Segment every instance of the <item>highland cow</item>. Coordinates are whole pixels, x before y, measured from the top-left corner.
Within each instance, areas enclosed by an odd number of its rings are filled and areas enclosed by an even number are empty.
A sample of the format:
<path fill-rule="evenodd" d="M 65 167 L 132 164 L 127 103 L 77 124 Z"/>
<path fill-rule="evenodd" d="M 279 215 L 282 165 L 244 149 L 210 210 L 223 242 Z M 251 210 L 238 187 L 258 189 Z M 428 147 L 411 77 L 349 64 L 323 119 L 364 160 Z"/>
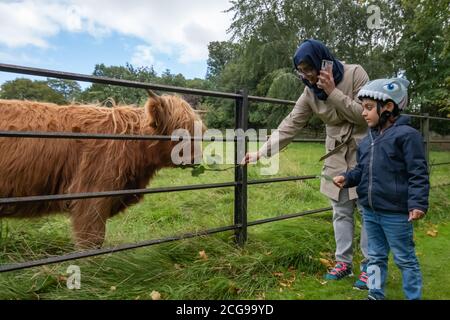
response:
<path fill-rule="evenodd" d="M 31 138 L 6 138 L 0 138 L 0 197 L 16 197 L 134 189 L 145 188 L 158 169 L 173 166 L 171 151 L 177 142 L 166 140 L 126 140 Z M 58 106 L 53 104 L 14 100 L 0 100 L 0 131 L 26 131 L 104 134 L 163 135 L 171 135 L 175 129 L 184 129 L 194 135 L 194 125 L 199 119 L 188 103 L 179 97 L 166 95 L 160 97 L 149 91 L 150 96 L 143 108 L 128 106 L 108 108 L 91 105 L 80 105 Z M 68 212 L 71 219 L 74 239 L 78 248 L 100 247 L 104 241 L 106 220 L 141 199 L 143 195 L 127 195 L 123 196 L 61 201 L 54 201 L 0 205 L 0 217 L 38 217 L 49 213 Z"/>

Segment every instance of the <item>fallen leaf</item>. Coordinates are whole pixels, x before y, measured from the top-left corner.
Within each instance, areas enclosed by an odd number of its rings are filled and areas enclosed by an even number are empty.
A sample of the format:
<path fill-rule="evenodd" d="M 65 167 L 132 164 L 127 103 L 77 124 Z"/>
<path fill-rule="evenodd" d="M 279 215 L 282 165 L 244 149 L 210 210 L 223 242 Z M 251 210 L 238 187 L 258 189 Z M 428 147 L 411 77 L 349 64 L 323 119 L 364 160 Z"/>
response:
<path fill-rule="evenodd" d="M 327 281 L 319 281 L 321 285 L 323 285 L 327 284 Z"/>
<path fill-rule="evenodd" d="M 161 294 L 157 291 L 152 291 L 150 295 L 152 300 L 160 300 L 161 298 Z"/>
<path fill-rule="evenodd" d="M 110 291 L 115 291 L 116 289 L 116 287 L 115 286 L 111 286 L 110 289 Z"/>
<path fill-rule="evenodd" d="M 432 229 L 427 231 L 427 235 L 431 236 L 432 237 L 436 237 L 438 235 L 438 231 L 436 229 Z"/>
<path fill-rule="evenodd" d="M 230 293 L 235 294 L 240 294 L 242 291 L 242 289 L 237 287 L 235 283 L 234 282 L 230 282 L 229 285 L 229 289 L 228 289 Z"/>
<path fill-rule="evenodd" d="M 208 260 L 208 257 L 204 250 L 200 251 L 199 254 L 200 258 L 204 260 Z"/>
<path fill-rule="evenodd" d="M 279 285 L 286 288 L 290 288 L 293 283 L 295 282 L 296 278 L 296 271 L 294 267 L 289 267 L 288 272 L 289 273 L 277 272 L 273 272 L 272 274 L 277 277 L 282 278 L 280 279 L 279 280 Z M 290 273 L 290 277 L 288 277 L 289 275 Z"/>
<path fill-rule="evenodd" d="M 334 252 L 319 252 L 319 254 L 320 256 L 325 258 L 329 260 L 332 260 L 334 256 Z"/>
<path fill-rule="evenodd" d="M 319 258 L 320 263 L 328 268 L 332 268 L 333 267 L 333 263 L 329 260 L 324 258 Z"/>
<path fill-rule="evenodd" d="M 262 293 L 256 296 L 256 300 L 264 300 L 266 299 L 265 294 L 265 292 L 262 292 Z"/>
<path fill-rule="evenodd" d="M 280 272 L 273 272 L 272 274 L 275 276 L 280 277 L 284 276 L 284 273 Z"/>

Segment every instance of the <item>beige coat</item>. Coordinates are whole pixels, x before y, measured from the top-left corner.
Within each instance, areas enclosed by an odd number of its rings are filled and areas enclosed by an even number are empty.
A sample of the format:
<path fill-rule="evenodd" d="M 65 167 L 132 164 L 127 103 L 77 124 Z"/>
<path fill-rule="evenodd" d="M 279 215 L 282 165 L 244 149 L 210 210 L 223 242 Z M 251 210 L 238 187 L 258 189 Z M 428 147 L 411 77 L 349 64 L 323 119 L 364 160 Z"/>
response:
<path fill-rule="evenodd" d="M 347 134 L 352 134 L 347 144 L 336 153 L 325 159 L 322 173 L 333 177 L 352 168 L 356 165 L 356 157 L 357 145 L 367 132 L 367 124 L 361 114 L 362 110 L 361 102 L 357 98 L 357 94 L 361 87 L 368 82 L 369 78 L 364 69 L 359 65 L 344 64 L 344 78 L 331 93 L 326 101 L 319 100 L 314 94 L 312 90 L 307 87 L 299 98 L 290 114 L 282 121 L 277 130 L 279 137 L 279 151 L 287 146 L 306 124 L 314 112 L 326 125 L 326 153 L 332 150 L 344 140 Z M 322 178 L 320 190 L 323 194 L 337 201 L 339 197 L 340 189 L 331 182 Z M 273 155 L 276 151 L 272 152 L 274 144 L 274 138 L 270 138 L 259 151 L 264 155 Z M 356 188 L 350 188 L 349 193 L 350 199 L 357 199 Z M 354 126 L 352 131 L 352 123 Z"/>

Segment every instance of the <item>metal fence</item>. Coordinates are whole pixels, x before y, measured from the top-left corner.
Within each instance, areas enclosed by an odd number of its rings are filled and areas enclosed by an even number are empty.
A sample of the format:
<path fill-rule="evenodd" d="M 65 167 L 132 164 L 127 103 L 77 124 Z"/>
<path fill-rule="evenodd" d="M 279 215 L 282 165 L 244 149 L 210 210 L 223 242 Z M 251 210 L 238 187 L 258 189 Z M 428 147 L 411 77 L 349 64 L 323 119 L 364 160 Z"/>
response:
<path fill-rule="evenodd" d="M 322 208 L 278 216 L 270 218 L 247 222 L 247 190 L 249 185 L 316 179 L 316 175 L 297 176 L 252 180 L 247 179 L 247 166 L 237 165 L 243 154 L 239 155 L 237 146 L 238 142 L 244 142 L 246 152 L 248 142 L 255 141 L 245 137 L 234 136 L 235 166 L 234 181 L 222 183 L 189 185 L 169 187 L 141 189 L 106 191 L 85 193 L 50 195 L 20 197 L 0 198 L 0 205 L 24 203 L 82 199 L 140 194 L 148 194 L 232 187 L 234 188 L 234 224 L 206 230 L 128 244 L 124 244 L 112 247 L 78 252 L 19 263 L 0 265 L 0 272 L 17 270 L 71 260 L 95 256 L 184 239 L 234 230 L 236 243 L 241 246 L 245 244 L 247 237 L 247 227 L 323 212 L 332 211 L 331 207 Z M 39 76 L 103 84 L 163 91 L 228 99 L 233 99 L 235 103 L 235 130 L 240 129 L 245 132 L 248 126 L 249 106 L 250 102 L 263 102 L 294 106 L 295 101 L 253 96 L 249 95 L 245 89 L 235 93 L 229 93 L 146 83 L 64 72 L 4 64 L 0 64 L 0 71 Z M 184 137 L 152 135 L 87 134 L 79 133 L 0 131 L 0 137 L 48 138 L 59 139 L 101 139 L 124 140 L 176 140 Z M 430 140 L 429 129 L 429 119 L 450 120 L 450 119 L 433 117 L 425 115 L 410 115 L 421 119 L 421 126 L 428 159 L 429 155 L 430 144 L 436 142 L 447 144 L 450 140 Z M 294 142 L 324 142 L 324 140 L 316 139 L 294 139 Z M 193 140 L 211 141 L 212 139 L 200 137 L 192 137 Z M 446 165 L 450 163 L 437 163 L 432 165 Z"/>

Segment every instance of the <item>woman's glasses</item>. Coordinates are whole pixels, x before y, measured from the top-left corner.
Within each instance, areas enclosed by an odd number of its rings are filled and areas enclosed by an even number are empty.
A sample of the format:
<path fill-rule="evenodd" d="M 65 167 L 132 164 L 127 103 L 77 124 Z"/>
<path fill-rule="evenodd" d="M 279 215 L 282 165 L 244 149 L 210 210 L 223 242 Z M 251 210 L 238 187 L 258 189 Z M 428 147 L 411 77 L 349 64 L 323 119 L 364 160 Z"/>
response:
<path fill-rule="evenodd" d="M 313 69 L 309 70 L 301 71 L 296 68 L 293 68 L 293 71 L 296 76 L 301 80 L 305 79 L 305 78 L 314 76 L 314 71 Z"/>

